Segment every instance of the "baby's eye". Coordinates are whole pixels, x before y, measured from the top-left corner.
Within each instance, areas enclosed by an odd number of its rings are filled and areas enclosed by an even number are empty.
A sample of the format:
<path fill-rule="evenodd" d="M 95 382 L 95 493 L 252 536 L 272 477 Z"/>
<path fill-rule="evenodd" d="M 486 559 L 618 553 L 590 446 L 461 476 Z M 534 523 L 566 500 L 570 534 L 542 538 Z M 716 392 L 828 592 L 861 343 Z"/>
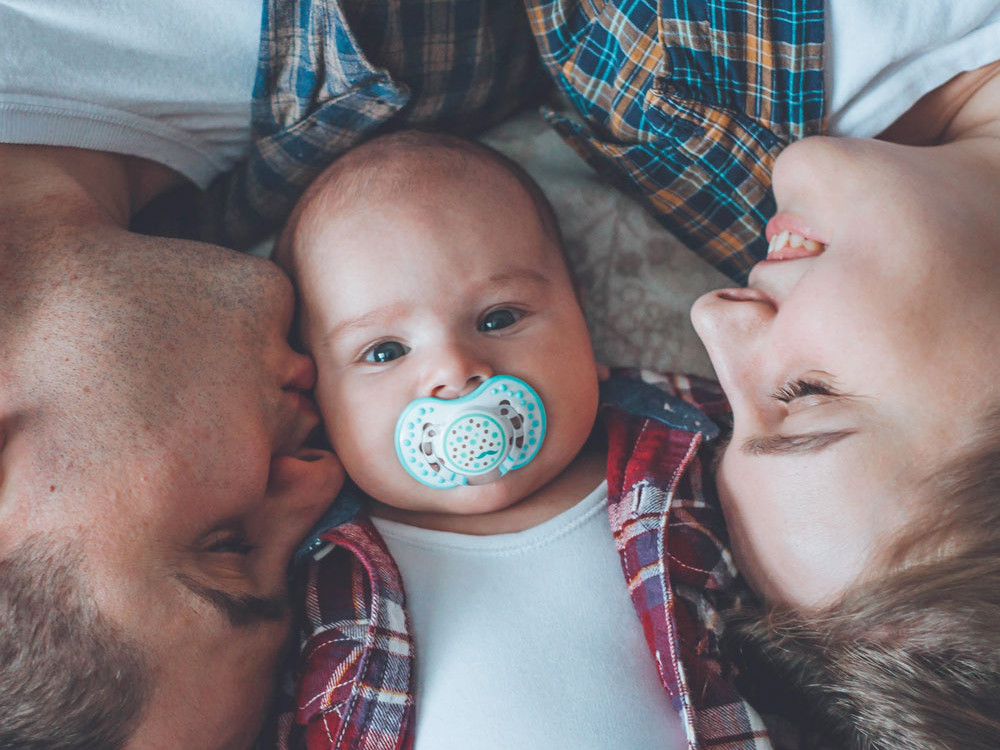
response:
<path fill-rule="evenodd" d="M 368 350 L 364 356 L 364 361 L 376 363 L 386 363 L 403 356 L 409 352 L 409 348 L 397 341 L 386 341 L 375 345 Z"/>
<path fill-rule="evenodd" d="M 506 308 L 502 308 L 489 312 L 482 318 L 477 327 L 479 331 L 484 332 L 497 331 L 508 327 L 514 324 L 524 315 L 518 311 Z"/>

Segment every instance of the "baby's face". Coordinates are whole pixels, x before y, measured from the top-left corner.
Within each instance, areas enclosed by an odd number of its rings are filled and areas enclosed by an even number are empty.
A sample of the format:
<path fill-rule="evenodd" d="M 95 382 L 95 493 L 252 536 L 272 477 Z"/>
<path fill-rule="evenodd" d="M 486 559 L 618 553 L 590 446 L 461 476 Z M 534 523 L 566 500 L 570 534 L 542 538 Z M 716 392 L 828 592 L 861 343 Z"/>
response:
<path fill-rule="evenodd" d="M 739 566 L 763 596 L 801 606 L 829 604 L 856 581 L 878 577 L 887 565 L 883 554 L 902 529 L 918 522 L 934 489 L 925 481 L 970 436 L 998 398 L 996 375 L 1000 362 L 1000 266 L 997 262 L 999 181 L 971 165 L 956 147 L 914 148 L 874 141 L 813 138 L 794 144 L 777 159 L 773 184 L 779 212 L 767 227 L 776 251 L 752 270 L 749 288 L 717 291 L 701 297 L 691 314 L 734 410 L 733 438 L 720 465 L 719 488 Z M 817 243 L 776 248 L 791 231 Z"/>
<path fill-rule="evenodd" d="M 572 461 L 588 437 L 597 409 L 597 376 L 588 331 L 568 272 L 554 239 L 544 230 L 533 202 L 517 182 L 496 170 L 476 170 L 476 174 L 430 182 L 419 192 L 393 196 L 371 208 L 361 205 L 311 225 L 295 252 L 303 307 L 303 337 L 318 366 L 317 397 L 332 445 L 353 479 L 371 496 L 388 505 L 419 512 L 469 514 L 493 512 L 507 508 L 556 477 Z M 541 397 L 549 422 L 541 450 L 530 463 L 488 484 L 441 489 L 424 486 L 407 473 L 396 457 L 395 427 L 402 410 L 417 397 L 454 399 L 467 394 L 495 374 L 512 375 L 530 384 Z"/>

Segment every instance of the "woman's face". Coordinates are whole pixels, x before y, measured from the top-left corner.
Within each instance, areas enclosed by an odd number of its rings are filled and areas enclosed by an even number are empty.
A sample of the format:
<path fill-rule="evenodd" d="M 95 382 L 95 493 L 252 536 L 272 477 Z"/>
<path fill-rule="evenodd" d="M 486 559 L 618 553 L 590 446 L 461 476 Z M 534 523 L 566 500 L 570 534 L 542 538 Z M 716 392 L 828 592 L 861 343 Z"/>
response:
<path fill-rule="evenodd" d="M 867 140 L 810 138 L 789 147 L 775 163 L 774 186 L 779 212 L 767 226 L 773 253 L 753 269 L 748 288 L 712 292 L 699 299 L 692 312 L 694 325 L 706 346 L 734 411 L 734 433 L 719 466 L 719 488 L 738 561 L 751 584 L 766 598 L 808 608 L 831 602 L 851 583 L 884 571 L 884 554 L 895 533 L 925 510 L 933 515 L 933 497 L 926 480 L 971 433 L 989 406 L 1000 401 L 997 373 L 1000 356 L 1000 147 L 993 146 L 994 161 L 984 158 L 981 143 L 918 148 Z M 812 240 L 798 247 L 782 246 L 784 231 Z"/>

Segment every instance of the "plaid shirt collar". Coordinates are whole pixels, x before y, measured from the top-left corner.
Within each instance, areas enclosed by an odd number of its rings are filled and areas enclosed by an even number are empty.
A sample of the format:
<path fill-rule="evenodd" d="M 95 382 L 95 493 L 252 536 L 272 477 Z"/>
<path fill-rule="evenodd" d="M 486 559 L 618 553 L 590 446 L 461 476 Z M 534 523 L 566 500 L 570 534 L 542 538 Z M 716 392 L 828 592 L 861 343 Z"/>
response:
<path fill-rule="evenodd" d="M 569 144 L 603 176 L 641 201 L 663 225 L 699 255 L 736 280 L 744 282 L 752 265 L 767 253 L 762 229 L 775 210 L 769 182 L 774 158 L 790 141 L 822 132 L 824 93 L 822 58 L 824 38 L 823 0 L 606 0 L 525 0 L 529 18 L 545 64 L 584 122 L 549 111 L 549 120 Z"/>
<path fill-rule="evenodd" d="M 734 687 L 735 671 L 720 652 L 721 611 L 739 607 L 746 593 L 726 544 L 725 528 L 703 460 L 705 444 L 717 431 L 707 416 L 725 415 L 729 407 L 715 384 L 699 378 L 620 370 L 602 388 L 603 412 L 609 443 L 608 471 L 609 519 L 621 555 L 624 574 L 662 683 L 684 724 L 689 749 L 760 750 L 773 747 L 761 718 Z M 304 614 L 294 691 L 279 722 L 277 746 L 282 749 L 382 750 L 413 747 L 414 703 L 411 674 L 414 655 L 399 571 L 372 523 L 363 515 L 316 535 L 322 546 L 306 564 Z"/>

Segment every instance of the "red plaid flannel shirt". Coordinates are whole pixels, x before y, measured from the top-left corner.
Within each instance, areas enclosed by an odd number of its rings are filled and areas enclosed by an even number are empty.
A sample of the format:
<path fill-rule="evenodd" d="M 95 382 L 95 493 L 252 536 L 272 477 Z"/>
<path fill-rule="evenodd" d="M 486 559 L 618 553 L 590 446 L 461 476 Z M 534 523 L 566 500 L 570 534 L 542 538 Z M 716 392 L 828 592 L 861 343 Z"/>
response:
<path fill-rule="evenodd" d="M 720 653 L 721 611 L 739 607 L 745 591 L 728 548 L 723 521 L 703 459 L 705 437 L 716 429 L 705 417 L 729 412 L 723 395 L 715 384 L 701 378 L 618 370 L 615 381 L 621 387 L 623 374 L 631 379 L 602 410 L 609 444 L 608 467 L 609 518 L 620 555 L 625 579 L 662 682 L 685 727 L 688 749 L 757 750 L 774 747 L 761 718 L 734 687 L 735 669 Z M 301 647 L 297 669 L 295 709 L 279 719 L 278 747 L 284 750 L 387 750 L 414 746 L 413 645 L 407 622 L 400 573 L 371 522 L 363 516 L 323 533 L 326 548 L 309 564 Z M 650 417 L 650 393 L 660 417 Z"/>

